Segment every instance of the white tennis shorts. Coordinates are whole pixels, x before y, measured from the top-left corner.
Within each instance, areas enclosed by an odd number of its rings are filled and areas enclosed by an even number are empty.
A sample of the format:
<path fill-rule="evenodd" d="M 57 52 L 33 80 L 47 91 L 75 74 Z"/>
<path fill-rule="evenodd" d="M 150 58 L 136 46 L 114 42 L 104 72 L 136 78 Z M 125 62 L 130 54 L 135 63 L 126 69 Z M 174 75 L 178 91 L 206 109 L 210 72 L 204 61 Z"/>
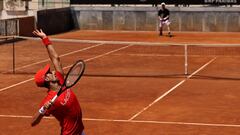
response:
<path fill-rule="evenodd" d="M 159 27 L 163 27 L 165 25 L 169 26 L 171 22 L 170 23 L 169 19 L 162 21 L 160 19 Z"/>

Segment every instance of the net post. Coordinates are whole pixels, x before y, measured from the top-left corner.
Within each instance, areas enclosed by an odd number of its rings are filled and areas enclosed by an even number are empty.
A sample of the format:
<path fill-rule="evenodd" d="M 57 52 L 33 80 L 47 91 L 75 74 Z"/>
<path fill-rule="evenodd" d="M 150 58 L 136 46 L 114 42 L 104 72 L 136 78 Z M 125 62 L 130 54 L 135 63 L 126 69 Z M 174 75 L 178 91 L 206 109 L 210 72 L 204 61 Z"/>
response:
<path fill-rule="evenodd" d="M 12 46 L 13 52 L 12 50 L 13 53 L 13 57 L 12 55 L 13 60 L 13 64 L 12 62 L 13 66 L 12 68 L 13 72 L 12 70 L 13 74 L 15 74 L 15 37 L 13 35 L 13 41 Z"/>
<path fill-rule="evenodd" d="M 187 75 L 188 73 L 188 46 L 186 43 L 184 46 L 184 58 L 185 56 L 184 65 L 184 70 L 185 68 L 184 74 Z"/>
<path fill-rule="evenodd" d="M 12 71 L 14 75 L 16 72 L 15 68 L 16 64 L 15 66 L 16 61 L 15 63 L 16 58 L 15 53 L 15 36 L 13 36 L 12 39 L 13 39 L 12 46 L 13 52 L 12 50 L 13 54 L 13 57 L 12 55 L 13 60 L 13 64 L 12 62 L 13 65 L 12 70 L 14 71 Z M 15 35 L 17 35 L 18 37 L 19 33 L 19 19 L 15 19 Z"/>
<path fill-rule="evenodd" d="M 7 20 L 4 21 L 5 25 L 5 36 L 8 36 L 7 24 Z"/>
<path fill-rule="evenodd" d="M 19 28 L 19 19 L 16 19 L 16 26 L 15 24 L 16 34 L 14 35 L 19 36 L 20 31 Z"/>

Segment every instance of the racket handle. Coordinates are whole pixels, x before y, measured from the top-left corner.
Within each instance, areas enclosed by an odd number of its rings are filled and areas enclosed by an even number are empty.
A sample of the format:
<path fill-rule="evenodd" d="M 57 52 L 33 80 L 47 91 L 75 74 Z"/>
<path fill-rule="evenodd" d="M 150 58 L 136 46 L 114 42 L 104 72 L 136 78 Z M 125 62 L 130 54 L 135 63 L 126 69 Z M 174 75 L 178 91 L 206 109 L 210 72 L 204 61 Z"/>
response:
<path fill-rule="evenodd" d="M 46 108 L 45 110 L 43 105 L 39 110 L 39 113 L 43 115 L 45 114 L 46 110 Z"/>
<path fill-rule="evenodd" d="M 59 96 L 55 95 L 51 100 L 52 105 L 53 104 L 57 98 Z"/>
<path fill-rule="evenodd" d="M 39 113 L 43 115 L 44 115 L 47 109 L 43 108 L 45 107 L 43 106 L 39 109 Z M 52 106 L 53 102 L 54 103 L 58 96 L 56 94 L 51 100 L 50 102 Z"/>

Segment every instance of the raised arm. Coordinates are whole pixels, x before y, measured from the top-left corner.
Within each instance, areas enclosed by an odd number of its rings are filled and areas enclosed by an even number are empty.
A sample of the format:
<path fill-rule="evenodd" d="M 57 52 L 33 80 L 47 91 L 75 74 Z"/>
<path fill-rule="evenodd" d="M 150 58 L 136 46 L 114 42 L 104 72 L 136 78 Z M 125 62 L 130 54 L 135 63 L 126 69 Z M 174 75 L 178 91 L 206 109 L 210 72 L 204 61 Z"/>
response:
<path fill-rule="evenodd" d="M 64 74 L 60 60 L 59 56 L 55 50 L 52 44 L 46 34 L 40 29 L 41 30 L 35 30 L 34 29 L 33 34 L 41 38 L 43 42 L 46 47 L 50 58 L 54 66 L 55 70 L 60 72 L 63 76 Z"/>

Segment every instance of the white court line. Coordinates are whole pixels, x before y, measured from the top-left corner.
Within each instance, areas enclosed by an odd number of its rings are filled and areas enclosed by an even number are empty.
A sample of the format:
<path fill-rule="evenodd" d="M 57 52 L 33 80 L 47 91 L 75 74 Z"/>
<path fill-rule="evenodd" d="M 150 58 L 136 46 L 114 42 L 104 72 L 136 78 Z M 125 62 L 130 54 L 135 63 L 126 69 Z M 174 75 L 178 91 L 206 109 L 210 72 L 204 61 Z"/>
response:
<path fill-rule="evenodd" d="M 138 116 L 143 112 L 159 101 L 162 99 L 177 88 L 178 87 L 183 84 L 186 80 L 190 78 L 197 73 L 203 69 L 211 63 L 216 59 L 216 57 L 212 59 L 197 70 L 190 75 L 185 79 L 180 82 L 166 92 L 162 95 L 147 106 L 145 107 L 137 113 L 130 118 L 129 120 L 132 120 Z"/>
<path fill-rule="evenodd" d="M 33 116 L 23 115 L 0 115 L 1 118 L 33 118 Z M 49 117 L 44 117 L 44 119 L 55 119 L 55 118 L 51 116 Z"/>
<path fill-rule="evenodd" d="M 182 54 L 146 54 L 142 53 L 144 54 L 138 53 L 140 54 L 136 54 L 132 53 L 134 54 L 114 54 L 112 55 L 119 56 L 124 56 L 122 55 L 127 56 L 132 56 L 147 57 L 161 57 L 165 56 L 166 57 L 172 57 L 173 56 L 178 57 L 182 57 L 186 55 Z M 216 57 L 216 55 L 205 55 L 207 56 L 199 55 L 189 55 L 187 56 L 194 57 Z M 226 57 L 232 57 L 230 58 L 235 57 L 240 57 L 240 56 L 223 56 Z"/>
<path fill-rule="evenodd" d="M 84 61 L 89 61 L 102 57 L 115 52 L 126 48 L 131 46 L 133 45 L 129 45 L 122 47 L 108 52 L 100 55 L 98 55 L 92 58 L 87 59 Z M 0 92 L 7 90 L 7 89 L 12 88 L 19 85 L 26 83 L 33 80 L 35 78 L 29 78 L 31 79 L 25 80 L 20 82 L 7 87 L 0 89 Z M 62 69 L 65 69 L 71 67 L 71 65 L 69 66 L 67 66 Z"/>
<path fill-rule="evenodd" d="M 169 57 L 174 56 L 180 57 L 184 56 L 184 54 L 180 55 L 176 55 L 172 54 L 174 55 L 170 54 L 172 55 L 165 54 L 167 55 L 163 54 L 113 54 L 116 56 L 124 56 L 122 55 L 127 56 L 133 56 L 146 57 L 156 57 L 169 56 Z"/>
<path fill-rule="evenodd" d="M 110 54 L 124 49 L 129 47 L 133 45 L 128 45 L 123 47 L 122 47 L 109 52 L 105 53 L 104 54 L 95 56 L 96 57 L 89 58 L 83 61 L 87 62 L 98 58 L 99 58 Z M 67 68 L 68 68 L 72 66 L 73 65 L 69 65 L 69 66 L 64 67 Z"/>
<path fill-rule="evenodd" d="M 199 126 L 203 126 L 220 127 L 233 127 L 240 128 L 240 125 L 236 124 L 226 124 L 210 123 L 201 123 L 193 122 L 195 123 L 191 122 L 181 122 L 165 121 L 157 121 L 141 120 L 127 120 L 111 119 L 101 119 L 87 118 L 83 118 L 83 121 L 91 121 L 108 122 L 115 122 L 132 123 L 137 123 L 154 124 L 161 124 L 178 125 L 182 125 Z M 32 116 L 16 115 L 0 115 L 0 118 L 21 118 L 32 119 Z M 52 117 L 44 117 L 44 119 L 55 119 L 55 118 L 51 116 Z"/>
<path fill-rule="evenodd" d="M 116 52 L 127 48 L 131 46 L 133 46 L 133 44 L 129 44 L 129 45 L 122 47 L 118 49 L 116 49 L 114 50 L 101 55 L 96 56 L 92 58 L 87 59 L 84 61 L 91 61 L 91 60 L 99 58 L 110 54 Z"/>
<path fill-rule="evenodd" d="M 187 79 L 186 80 L 191 78 L 192 76 L 196 74 L 200 71 L 211 63 L 216 60 L 217 57 L 214 58 L 208 62 L 200 68 L 191 74 L 192 75 L 187 76 Z"/>
<path fill-rule="evenodd" d="M 83 118 L 83 120 L 88 121 L 93 121 L 108 122 L 118 122 L 133 123 L 142 123 L 157 124 L 164 124 L 179 125 L 183 125 L 198 126 L 205 126 L 220 127 L 235 127 L 240 128 L 240 125 L 236 124 L 226 124 L 210 123 L 201 123 L 185 122 L 179 122 L 163 121 L 157 121 L 141 120 L 121 120 L 105 119 L 99 119 L 87 118 Z"/>
<path fill-rule="evenodd" d="M 76 53 L 84 51 L 92 48 L 97 47 L 101 45 L 103 45 L 103 43 L 99 43 L 101 44 L 97 44 L 93 46 L 88 47 L 74 51 L 64 54 L 63 54 L 58 57 L 62 57 L 70 55 Z M 15 68 L 15 70 L 19 70 L 25 68 L 38 64 L 49 61 L 51 59 L 47 58 L 49 59 L 41 60 L 41 61 L 26 65 L 21 67 Z M 6 73 L 13 70 L 8 70 L 10 71 L 4 72 L 2 73 Z"/>
<path fill-rule="evenodd" d="M 35 78 L 30 78 L 30 79 L 23 81 L 20 82 L 9 86 L 4 88 L 0 89 L 0 93 L 1 92 L 14 87 L 28 82 L 33 80 Z"/>

